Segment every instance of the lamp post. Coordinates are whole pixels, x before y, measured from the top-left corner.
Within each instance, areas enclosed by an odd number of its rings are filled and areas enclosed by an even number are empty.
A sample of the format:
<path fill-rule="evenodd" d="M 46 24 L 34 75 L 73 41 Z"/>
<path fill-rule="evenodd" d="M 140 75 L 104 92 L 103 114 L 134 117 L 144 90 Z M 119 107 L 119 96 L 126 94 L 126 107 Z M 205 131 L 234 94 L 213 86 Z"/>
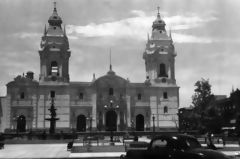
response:
<path fill-rule="evenodd" d="M 154 113 L 152 117 L 153 123 L 153 131 L 155 134 L 155 118 Z"/>
<path fill-rule="evenodd" d="M 109 106 L 107 105 L 104 106 L 105 109 L 108 109 L 114 111 L 118 109 L 120 107 L 118 105 L 114 106 L 113 103 L 114 103 L 113 100 L 110 100 L 110 105 Z M 113 125 L 111 125 L 110 130 L 110 142 L 113 143 L 113 130 L 114 132 L 113 128 L 114 129 Z"/>

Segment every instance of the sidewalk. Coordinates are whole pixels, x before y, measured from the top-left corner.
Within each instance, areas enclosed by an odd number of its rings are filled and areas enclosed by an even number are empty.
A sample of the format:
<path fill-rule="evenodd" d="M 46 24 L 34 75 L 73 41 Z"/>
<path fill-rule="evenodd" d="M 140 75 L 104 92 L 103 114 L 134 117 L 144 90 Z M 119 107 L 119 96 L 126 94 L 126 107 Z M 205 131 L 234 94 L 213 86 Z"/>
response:
<path fill-rule="evenodd" d="M 66 145 L 68 144 L 6 144 L 4 148 L 0 150 L 0 158 L 5 158 L 3 159 L 10 158 L 67 158 L 70 156 L 70 152 L 68 151 L 67 150 Z"/>
<path fill-rule="evenodd" d="M 63 143 L 55 144 L 6 144 L 4 149 L 0 149 L 0 158 L 5 158 L 3 159 L 12 158 L 18 158 L 16 159 L 23 158 L 45 158 L 43 159 L 52 158 L 119 158 L 122 154 L 126 154 L 123 143 L 119 143 L 121 142 L 114 144 L 117 146 L 110 146 L 109 142 L 100 143 L 98 147 L 96 143 L 92 143 L 92 145 L 89 150 L 89 153 L 86 146 L 82 146 L 81 142 L 77 143 L 74 143 L 74 148 L 72 149 L 77 149 L 75 154 L 73 150 L 73 152 L 67 151 L 67 143 L 61 144 Z M 219 147 L 218 151 L 220 151 L 229 156 L 232 156 L 240 153 L 240 148 L 238 144 L 226 144 L 225 148 L 222 144 L 215 144 L 218 149 Z M 149 139 L 145 138 L 139 138 L 139 141 L 146 141 L 146 142 L 150 141 Z M 202 144 L 202 146 L 206 147 L 206 144 Z"/>

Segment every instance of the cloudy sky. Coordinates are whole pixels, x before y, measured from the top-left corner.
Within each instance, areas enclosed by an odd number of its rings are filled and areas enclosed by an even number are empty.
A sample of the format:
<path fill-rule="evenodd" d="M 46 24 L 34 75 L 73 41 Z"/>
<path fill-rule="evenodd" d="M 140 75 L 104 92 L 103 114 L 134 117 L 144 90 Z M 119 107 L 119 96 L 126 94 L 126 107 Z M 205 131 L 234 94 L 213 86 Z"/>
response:
<path fill-rule="evenodd" d="M 240 88 L 240 32 L 239 28 L 240 24 L 240 0 L 56 0 L 58 13 L 62 17 L 63 21 L 66 26 L 72 53 L 70 60 L 70 81 L 91 81 L 93 72 L 98 77 L 102 76 L 108 71 L 109 65 L 109 48 L 112 48 L 112 58 L 113 68 L 116 73 L 124 78 L 129 78 L 131 82 L 143 82 L 145 79 L 145 68 L 142 56 L 145 46 L 147 38 L 147 33 L 151 33 L 151 26 L 156 17 L 157 7 L 159 4 L 161 16 L 167 24 L 167 31 L 171 28 L 177 54 L 176 61 L 176 75 L 177 83 L 180 87 L 180 107 L 185 107 L 191 105 L 191 97 L 194 92 L 194 83 L 202 78 L 209 79 L 212 88 L 212 92 L 217 95 L 222 94 L 228 95 L 233 88 Z M 18 75 L 30 70 L 35 72 L 35 79 L 39 78 L 39 57 L 38 52 L 41 35 L 43 34 L 44 26 L 52 13 L 53 7 L 53 0 L 47 0 L 35 1 L 31 0 L 0 0 L 0 96 L 6 95 L 6 84 Z"/>

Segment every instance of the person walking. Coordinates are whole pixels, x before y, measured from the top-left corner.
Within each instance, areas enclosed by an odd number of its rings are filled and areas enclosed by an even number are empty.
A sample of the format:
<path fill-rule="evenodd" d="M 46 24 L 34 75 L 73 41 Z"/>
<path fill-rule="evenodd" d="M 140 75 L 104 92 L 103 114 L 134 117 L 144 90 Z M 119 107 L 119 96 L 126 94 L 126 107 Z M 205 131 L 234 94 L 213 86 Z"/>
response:
<path fill-rule="evenodd" d="M 208 133 L 207 142 L 207 147 L 210 149 L 216 150 L 217 149 L 215 145 L 213 144 L 212 139 L 212 135 L 209 131 Z"/>

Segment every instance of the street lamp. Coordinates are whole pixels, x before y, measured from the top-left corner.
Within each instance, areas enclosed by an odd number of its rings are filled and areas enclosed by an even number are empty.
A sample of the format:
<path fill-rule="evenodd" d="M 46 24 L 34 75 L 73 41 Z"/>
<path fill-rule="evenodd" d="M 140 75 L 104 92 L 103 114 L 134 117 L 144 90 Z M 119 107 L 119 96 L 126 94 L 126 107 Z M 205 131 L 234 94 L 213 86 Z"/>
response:
<path fill-rule="evenodd" d="M 113 100 L 110 100 L 110 105 L 105 105 L 104 108 L 110 110 L 114 111 L 118 109 L 119 109 L 119 105 L 114 106 L 113 103 L 114 103 Z M 110 133 L 110 142 L 113 143 L 113 127 L 111 124 Z"/>
<path fill-rule="evenodd" d="M 153 132 L 155 132 L 155 118 L 154 113 L 152 117 L 153 123 Z"/>

